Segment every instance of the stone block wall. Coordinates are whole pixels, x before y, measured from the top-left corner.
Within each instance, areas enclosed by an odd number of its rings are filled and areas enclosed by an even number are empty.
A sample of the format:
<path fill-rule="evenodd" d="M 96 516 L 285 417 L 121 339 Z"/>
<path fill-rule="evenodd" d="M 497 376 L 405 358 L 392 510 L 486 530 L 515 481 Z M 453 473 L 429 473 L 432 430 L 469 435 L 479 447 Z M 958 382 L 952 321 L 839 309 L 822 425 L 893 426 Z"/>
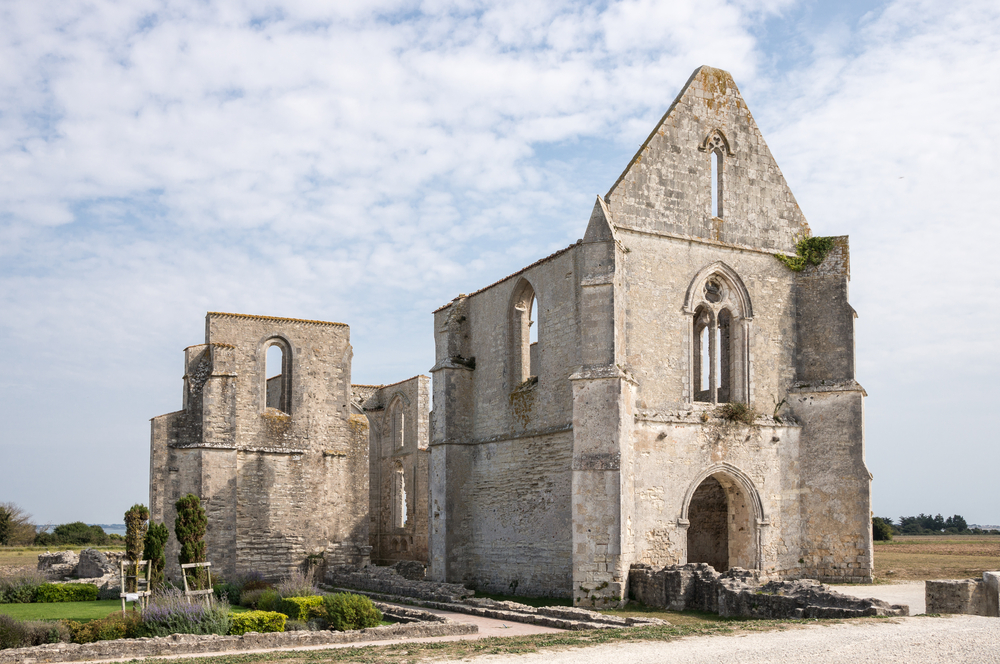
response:
<path fill-rule="evenodd" d="M 207 553 L 216 573 L 226 575 L 254 570 L 274 579 L 307 567 L 309 558 L 331 557 L 340 562 L 360 563 L 368 561 L 368 419 L 350 414 L 350 348 L 348 327 L 344 324 L 235 314 L 209 313 L 206 318 L 206 344 L 185 350 L 184 409 L 152 420 L 150 496 L 151 518 L 173 529 L 175 500 L 190 492 L 200 497 L 208 518 Z M 267 349 L 277 343 L 283 350 L 280 399 L 275 396 L 275 382 L 265 379 Z M 172 534 L 167 546 L 167 575 L 175 579 L 179 573 L 177 541 Z M 282 407 L 267 406 L 269 383 L 273 401 Z"/>
<path fill-rule="evenodd" d="M 931 614 L 961 614 L 1000 617 L 1000 572 L 985 572 L 982 579 L 946 580 L 929 580 L 925 582 L 925 593 L 926 613 Z"/>
<path fill-rule="evenodd" d="M 428 562 L 428 500 L 430 404 L 430 379 L 426 376 L 417 376 L 395 384 L 380 386 L 354 386 L 355 404 L 368 420 L 370 433 L 369 529 L 373 563 L 385 565 L 400 561 Z"/>

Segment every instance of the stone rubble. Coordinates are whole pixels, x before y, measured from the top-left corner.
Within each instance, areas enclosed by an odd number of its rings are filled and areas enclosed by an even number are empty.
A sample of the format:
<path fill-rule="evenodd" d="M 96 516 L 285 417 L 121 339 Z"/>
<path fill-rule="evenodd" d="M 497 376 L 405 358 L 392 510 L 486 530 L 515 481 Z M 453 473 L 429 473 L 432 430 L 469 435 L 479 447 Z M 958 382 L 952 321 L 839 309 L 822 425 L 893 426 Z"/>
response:
<path fill-rule="evenodd" d="M 706 563 L 670 566 L 657 570 L 647 565 L 632 565 L 629 577 L 630 593 L 633 598 L 649 606 L 660 607 L 670 610 L 698 610 L 716 613 L 724 617 L 777 618 L 781 619 L 848 618 L 867 616 L 909 616 L 909 607 L 902 605 L 891 605 L 875 598 L 861 599 L 837 593 L 816 580 L 771 581 L 763 582 L 758 572 L 734 568 L 721 575 Z"/>

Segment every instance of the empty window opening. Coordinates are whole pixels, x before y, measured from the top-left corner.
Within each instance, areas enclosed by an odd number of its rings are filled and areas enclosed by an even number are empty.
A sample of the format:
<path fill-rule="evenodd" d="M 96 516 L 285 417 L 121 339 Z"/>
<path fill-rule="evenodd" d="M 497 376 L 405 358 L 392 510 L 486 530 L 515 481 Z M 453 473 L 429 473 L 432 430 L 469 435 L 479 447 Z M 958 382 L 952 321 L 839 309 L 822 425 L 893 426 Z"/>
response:
<path fill-rule="evenodd" d="M 539 333 L 537 303 L 534 290 L 527 280 L 522 279 L 515 288 L 511 300 L 509 314 L 509 367 L 512 390 L 537 374 L 539 366 L 539 345 L 537 341 Z"/>
<path fill-rule="evenodd" d="M 723 156 L 721 150 L 716 150 L 711 153 L 711 183 L 712 205 L 712 213 L 715 217 L 722 218 L 723 216 L 722 196 L 723 188 Z"/>
<path fill-rule="evenodd" d="M 401 404 L 397 401 L 393 407 L 392 418 L 392 436 L 394 448 L 399 449 L 403 447 L 405 439 L 404 433 L 405 417 Z"/>
<path fill-rule="evenodd" d="M 408 542 L 404 539 L 405 540 L 401 540 L 400 545 L 401 551 L 405 554 L 408 550 Z"/>
<path fill-rule="evenodd" d="M 711 338 L 712 320 L 711 313 L 706 307 L 700 307 L 695 315 L 694 373 L 693 383 L 695 392 L 695 401 L 711 401 Z"/>
<path fill-rule="evenodd" d="M 288 369 L 288 361 L 285 348 L 279 343 L 273 343 L 267 347 L 265 357 L 265 407 L 279 410 L 288 413 L 290 409 L 289 396 L 290 380 Z"/>
<path fill-rule="evenodd" d="M 398 528 L 405 527 L 408 521 L 405 479 L 404 471 L 401 464 L 397 464 L 394 475 L 394 510 L 395 514 L 394 525 Z"/>
<path fill-rule="evenodd" d="M 718 376 L 717 399 L 718 403 L 725 403 L 731 401 L 731 383 L 730 379 L 732 366 L 731 362 L 732 352 L 731 325 L 732 317 L 728 310 L 724 309 L 718 313 L 717 341 L 716 345 L 717 351 L 716 357 L 717 359 L 716 376 Z"/>

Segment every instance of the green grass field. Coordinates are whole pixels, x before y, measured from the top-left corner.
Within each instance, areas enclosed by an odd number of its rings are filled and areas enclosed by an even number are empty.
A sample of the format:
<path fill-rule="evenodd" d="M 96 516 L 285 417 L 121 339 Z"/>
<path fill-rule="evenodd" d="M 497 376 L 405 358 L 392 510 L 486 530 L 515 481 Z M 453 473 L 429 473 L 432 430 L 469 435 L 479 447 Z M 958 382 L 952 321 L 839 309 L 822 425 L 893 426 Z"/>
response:
<path fill-rule="evenodd" d="M 27 620 L 53 620 L 66 619 L 80 621 L 86 621 L 105 617 L 109 614 L 121 610 L 120 600 L 100 600 L 98 601 L 49 603 L 7 604 L 0 605 L 0 612 L 18 619 Z"/>

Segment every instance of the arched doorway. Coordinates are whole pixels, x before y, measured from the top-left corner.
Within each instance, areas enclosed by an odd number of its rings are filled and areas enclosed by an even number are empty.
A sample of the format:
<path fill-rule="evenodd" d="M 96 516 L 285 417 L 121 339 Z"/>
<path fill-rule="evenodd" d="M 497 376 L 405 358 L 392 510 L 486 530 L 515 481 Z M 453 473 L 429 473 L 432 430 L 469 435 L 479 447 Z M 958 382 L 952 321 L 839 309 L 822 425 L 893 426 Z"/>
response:
<path fill-rule="evenodd" d="M 746 487 L 741 482 L 720 471 L 704 478 L 691 493 L 686 512 L 688 521 L 687 536 L 687 563 L 705 562 L 719 572 L 723 572 L 732 567 L 751 569 L 758 568 L 756 523 L 759 511 L 753 490 Z"/>

